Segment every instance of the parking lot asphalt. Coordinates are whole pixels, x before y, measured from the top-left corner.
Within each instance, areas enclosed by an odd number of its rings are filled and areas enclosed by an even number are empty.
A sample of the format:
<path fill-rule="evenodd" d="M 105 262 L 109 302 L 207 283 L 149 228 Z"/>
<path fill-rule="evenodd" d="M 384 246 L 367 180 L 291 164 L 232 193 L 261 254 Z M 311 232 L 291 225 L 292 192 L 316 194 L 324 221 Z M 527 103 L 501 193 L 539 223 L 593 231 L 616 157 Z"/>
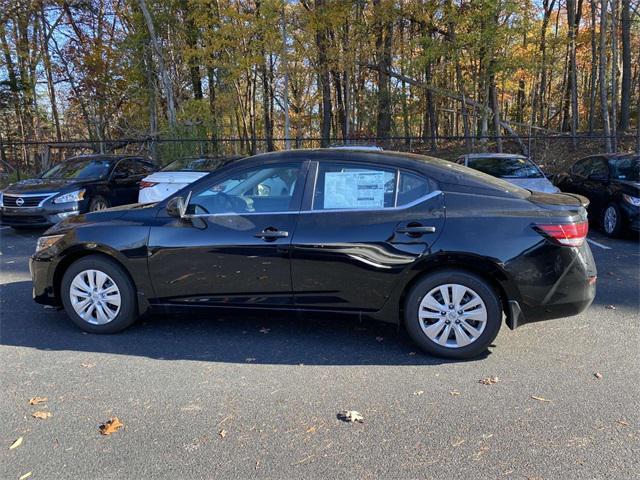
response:
<path fill-rule="evenodd" d="M 5 227 L 0 230 L 0 379 L 0 479 L 18 479 L 31 471 L 30 479 L 157 478 L 220 478 L 327 479 L 331 478 L 510 479 L 640 479 L 640 247 L 637 239 L 611 240 L 590 232 L 599 275 L 595 304 L 579 316 L 523 326 L 514 332 L 503 327 L 488 355 L 469 362 L 444 361 L 424 355 L 394 326 L 348 318 L 234 314 L 199 316 L 150 316 L 119 335 L 101 336 L 81 333 L 62 313 L 33 303 L 27 262 L 39 232 L 17 232 Z M 99 434 L 98 425 L 117 416 L 125 426 L 108 437 Z M 363 423 L 344 423 L 336 417 L 341 410 L 357 410 L 365 418 Z M 35 411 L 51 412 L 50 419 L 32 418 Z M 46 396 L 46 402 L 31 406 L 28 399 Z M 494 376 L 499 382 L 485 385 L 478 380 Z M 21 446 L 8 449 L 21 436 Z"/>

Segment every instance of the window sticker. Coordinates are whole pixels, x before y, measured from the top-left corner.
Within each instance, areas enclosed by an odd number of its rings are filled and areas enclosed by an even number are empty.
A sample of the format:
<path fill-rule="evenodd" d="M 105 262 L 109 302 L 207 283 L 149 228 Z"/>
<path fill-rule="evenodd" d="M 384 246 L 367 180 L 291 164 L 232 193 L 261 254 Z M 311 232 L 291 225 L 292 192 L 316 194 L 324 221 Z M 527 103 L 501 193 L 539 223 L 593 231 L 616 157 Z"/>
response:
<path fill-rule="evenodd" d="M 384 195 L 385 191 L 384 172 L 380 171 L 370 171 L 364 172 L 325 172 L 324 199 L 323 209 L 338 209 L 343 208 L 347 209 L 362 208 L 384 208 Z"/>

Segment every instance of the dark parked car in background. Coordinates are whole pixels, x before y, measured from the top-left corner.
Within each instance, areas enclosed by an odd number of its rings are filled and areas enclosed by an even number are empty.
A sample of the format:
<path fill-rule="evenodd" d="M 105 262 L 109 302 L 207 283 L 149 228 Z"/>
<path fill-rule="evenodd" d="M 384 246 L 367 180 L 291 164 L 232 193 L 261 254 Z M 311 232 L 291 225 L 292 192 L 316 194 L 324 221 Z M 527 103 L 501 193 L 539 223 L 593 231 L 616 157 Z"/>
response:
<path fill-rule="evenodd" d="M 597 222 L 604 232 L 610 237 L 620 237 L 627 229 L 640 232 L 640 155 L 631 153 L 624 154 L 606 154 L 590 156 L 578 161 L 567 171 L 556 175 L 554 180 L 557 186 L 563 191 L 576 193 L 585 196 L 590 200 L 589 211 L 591 219 Z"/>
<path fill-rule="evenodd" d="M 403 324 L 415 342 L 427 352 L 444 357 L 470 358 L 484 351 L 494 340 L 505 316 L 510 329 L 526 323 L 578 314 L 590 305 L 595 295 L 596 268 L 587 242 L 586 199 L 576 195 L 534 193 L 476 171 L 445 161 L 411 154 L 323 149 L 268 153 L 233 162 L 158 203 L 118 208 L 71 218 L 46 231 L 30 261 L 36 302 L 63 306 L 73 322 L 90 333 L 113 333 L 128 327 L 146 310 L 199 309 L 211 307 L 342 312 Z M 275 183 L 286 185 L 283 189 L 267 188 Z"/>
<path fill-rule="evenodd" d="M 101 210 L 114 206 L 136 203 L 141 179 L 157 169 L 152 163 L 140 156 L 111 155 L 96 154 L 73 157 L 52 167 L 36 178 L 23 180 L 8 186 L 0 196 L 0 211 L 2 224 L 17 228 L 49 226 L 67 217 Z"/>
<path fill-rule="evenodd" d="M 457 161 L 460 164 L 477 170 L 487 174 L 504 180 L 532 191 L 537 191 L 547 193 L 558 193 L 559 189 L 552 184 L 538 165 L 537 165 L 529 158 L 523 155 L 506 153 L 472 153 L 460 156 Z"/>

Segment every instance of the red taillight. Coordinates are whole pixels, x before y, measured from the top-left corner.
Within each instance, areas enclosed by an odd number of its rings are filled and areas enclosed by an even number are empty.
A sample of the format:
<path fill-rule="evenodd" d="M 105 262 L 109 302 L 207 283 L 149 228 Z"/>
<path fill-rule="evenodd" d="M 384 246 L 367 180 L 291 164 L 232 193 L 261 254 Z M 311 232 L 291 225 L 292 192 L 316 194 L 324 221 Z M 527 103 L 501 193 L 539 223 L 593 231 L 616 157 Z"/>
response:
<path fill-rule="evenodd" d="M 580 222 L 582 223 L 560 224 L 536 224 L 535 227 L 542 233 L 554 241 L 562 245 L 576 247 L 581 246 L 584 242 L 588 233 L 588 222 Z"/>
<path fill-rule="evenodd" d="M 153 182 L 147 181 L 142 180 L 139 185 L 140 190 L 143 190 L 141 189 L 152 187 L 158 184 L 157 182 Z"/>

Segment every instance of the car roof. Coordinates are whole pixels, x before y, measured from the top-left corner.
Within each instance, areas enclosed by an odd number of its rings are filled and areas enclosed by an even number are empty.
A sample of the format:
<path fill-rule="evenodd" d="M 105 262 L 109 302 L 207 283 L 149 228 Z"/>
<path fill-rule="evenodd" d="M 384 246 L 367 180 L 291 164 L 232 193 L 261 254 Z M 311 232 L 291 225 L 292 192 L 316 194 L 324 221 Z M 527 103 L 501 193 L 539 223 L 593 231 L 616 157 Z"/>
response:
<path fill-rule="evenodd" d="M 475 159 L 480 158 L 495 158 L 499 159 L 516 158 L 525 159 L 529 158 L 520 154 L 504 153 L 478 152 L 476 153 L 472 153 L 461 155 L 459 158 Z"/>
<path fill-rule="evenodd" d="M 115 160 L 119 160 L 127 158 L 131 158 L 138 159 L 152 163 L 152 161 L 148 158 L 143 155 L 121 154 L 82 154 L 66 158 L 64 161 L 68 161 L 82 159 L 90 160 L 94 159 Z"/>
<path fill-rule="evenodd" d="M 636 156 L 640 156 L 640 154 L 633 152 L 624 152 L 622 153 L 604 153 L 594 154 L 584 157 L 579 160 L 585 160 L 591 158 L 598 157 L 602 157 L 606 159 L 612 160 L 619 159 L 624 159 Z"/>
<path fill-rule="evenodd" d="M 447 184 L 450 190 L 467 191 L 471 193 L 476 189 L 484 190 L 488 193 L 504 196 L 524 197 L 525 193 L 519 187 L 483 173 L 455 163 L 433 157 L 410 153 L 385 150 L 379 151 L 339 149 L 325 148 L 327 149 L 301 149 L 264 153 L 242 159 L 232 163 L 233 167 L 244 165 L 250 166 L 267 164 L 271 162 L 280 162 L 310 160 L 317 161 L 324 160 L 341 161 L 359 163 L 383 163 L 396 168 L 411 170 L 419 172 L 441 184 Z M 227 165 L 225 169 L 231 166 Z"/>

